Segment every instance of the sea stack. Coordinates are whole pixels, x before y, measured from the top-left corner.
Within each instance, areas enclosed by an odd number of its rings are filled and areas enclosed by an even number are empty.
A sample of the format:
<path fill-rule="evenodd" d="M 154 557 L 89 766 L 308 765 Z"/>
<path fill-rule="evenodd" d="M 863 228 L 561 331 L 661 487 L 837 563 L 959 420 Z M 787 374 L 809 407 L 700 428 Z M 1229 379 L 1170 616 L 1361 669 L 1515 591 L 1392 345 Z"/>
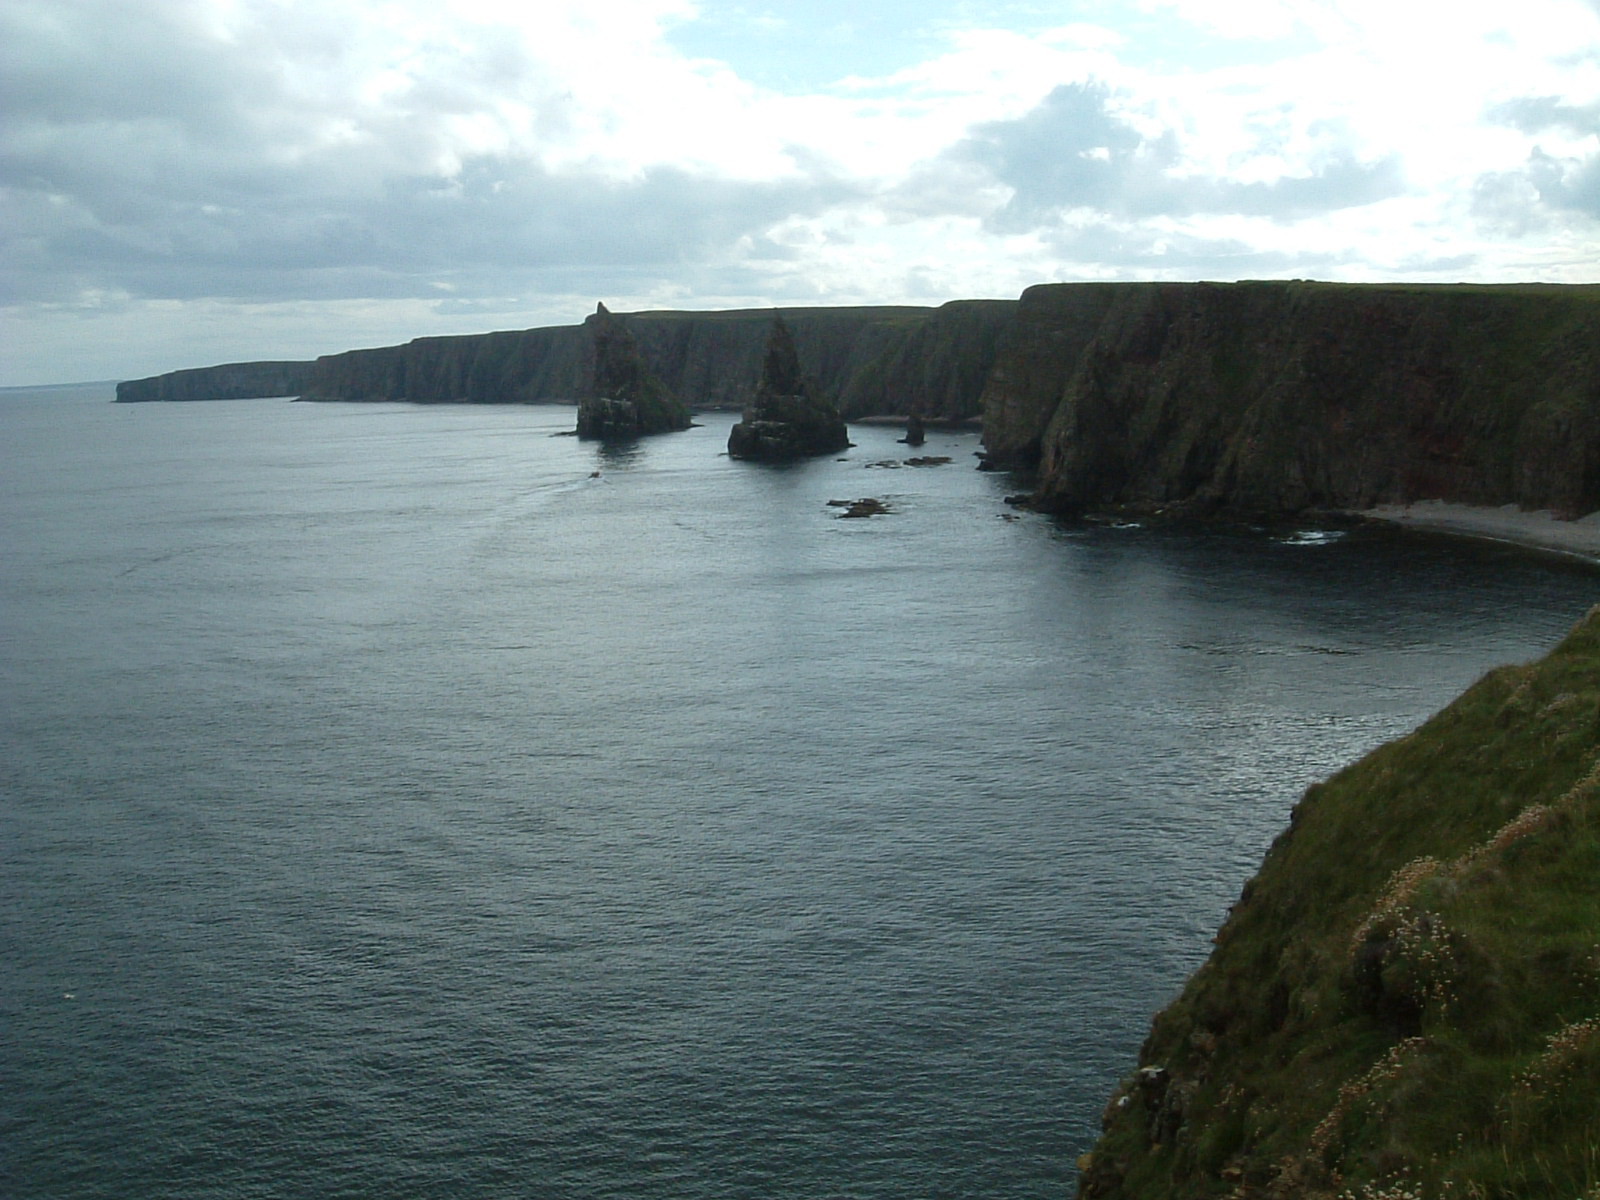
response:
<path fill-rule="evenodd" d="M 624 439 L 650 434 L 687 429 L 691 423 L 688 410 L 657 377 L 645 361 L 630 331 L 601 303 L 585 323 L 591 331 L 593 350 L 593 373 L 591 383 L 578 405 L 577 434 L 581 438 Z"/>
<path fill-rule="evenodd" d="M 781 318 L 775 318 L 767 345 L 762 376 L 751 403 L 744 409 L 741 421 L 730 430 L 727 453 L 734 458 L 768 461 L 781 461 L 842 451 L 850 446 L 847 428 L 836 406 L 818 394 L 814 385 L 802 372 L 791 331 Z"/>

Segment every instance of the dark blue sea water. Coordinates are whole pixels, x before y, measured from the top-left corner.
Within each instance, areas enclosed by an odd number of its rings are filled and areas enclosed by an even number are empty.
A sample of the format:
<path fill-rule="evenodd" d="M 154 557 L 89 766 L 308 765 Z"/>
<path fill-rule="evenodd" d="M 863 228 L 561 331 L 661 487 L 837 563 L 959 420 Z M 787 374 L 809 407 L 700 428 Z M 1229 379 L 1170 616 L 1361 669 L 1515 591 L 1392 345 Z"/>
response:
<path fill-rule="evenodd" d="M 1011 480 L 973 471 L 974 437 L 936 433 L 924 449 L 950 466 L 883 468 L 907 455 L 893 430 L 858 428 L 850 454 L 780 470 L 722 457 L 729 419 L 617 450 L 565 438 L 570 408 L 234 403 L 117 406 L 97 387 L 0 393 L 0 1188 L 6 1197 L 974 1198 L 1060 1197 L 1154 1011 L 1176 991 L 1303 787 L 1430 714 L 1490 665 L 1540 654 L 1600 595 L 1594 572 L 1491 547 L 1397 535 L 1233 535 L 1063 526 L 1003 505 Z M 845 521 L 827 501 L 873 495 L 891 514 Z"/>

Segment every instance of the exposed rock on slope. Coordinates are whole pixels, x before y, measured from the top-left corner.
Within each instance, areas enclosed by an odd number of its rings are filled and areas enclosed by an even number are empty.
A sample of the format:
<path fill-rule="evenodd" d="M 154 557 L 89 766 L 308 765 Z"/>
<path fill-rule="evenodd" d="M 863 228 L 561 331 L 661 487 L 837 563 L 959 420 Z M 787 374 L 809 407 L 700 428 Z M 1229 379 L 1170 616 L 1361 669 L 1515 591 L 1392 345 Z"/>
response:
<path fill-rule="evenodd" d="M 1600 287 L 1358 286 L 1298 283 L 1053 285 L 1029 289 L 1023 296 L 1014 335 L 996 365 L 984 395 L 986 448 L 1000 465 L 1038 465 L 1037 504 L 1057 511 L 1116 505 L 1172 505 L 1287 513 L 1308 508 L 1356 509 L 1423 498 L 1552 508 L 1573 513 L 1600 508 Z"/>
<path fill-rule="evenodd" d="M 1008 338 L 999 350 L 980 398 L 987 465 L 1008 468 L 1034 467 L 1041 458 L 1044 435 L 1060 405 L 1065 390 L 1113 301 L 1132 285 L 1117 284 L 1040 285 L 1024 291 Z"/>
<path fill-rule="evenodd" d="M 143 379 L 119 382 L 116 391 L 116 402 L 185 401 L 299 396 L 304 391 L 310 379 L 313 364 L 309 362 L 283 361 L 262 361 L 183 370 Z"/>
<path fill-rule="evenodd" d="M 304 399 L 333 401 L 389 400 L 422 403 L 527 403 L 549 401 L 575 402 L 585 387 L 590 336 L 584 325 L 565 326 L 447 337 L 420 338 L 400 346 L 349 351 L 317 358 Z"/>
<path fill-rule="evenodd" d="M 625 438 L 686 429 L 691 425 L 689 411 L 660 380 L 646 362 L 626 325 L 601 304 L 586 323 L 592 338 L 592 380 L 578 406 L 577 434 L 587 438 Z"/>
<path fill-rule="evenodd" d="M 781 318 L 774 319 L 766 351 L 762 376 L 752 400 L 743 413 L 742 420 L 731 428 L 727 445 L 731 458 L 778 461 L 838 452 L 850 446 L 847 428 L 835 405 L 819 396 L 813 383 L 803 374 L 791 331 Z"/>
<path fill-rule="evenodd" d="M 1104 1137 L 1081 1165 L 1080 1196 L 1110 1200 L 1307 1200 L 1474 1197 L 1525 1200 L 1583 1200 L 1600 1190 L 1600 887 L 1600 610 L 1595 610 L 1543 662 L 1493 671 L 1432 721 L 1308 792 L 1222 927 L 1209 960 L 1154 1023 L 1139 1064 L 1106 1108 Z"/>

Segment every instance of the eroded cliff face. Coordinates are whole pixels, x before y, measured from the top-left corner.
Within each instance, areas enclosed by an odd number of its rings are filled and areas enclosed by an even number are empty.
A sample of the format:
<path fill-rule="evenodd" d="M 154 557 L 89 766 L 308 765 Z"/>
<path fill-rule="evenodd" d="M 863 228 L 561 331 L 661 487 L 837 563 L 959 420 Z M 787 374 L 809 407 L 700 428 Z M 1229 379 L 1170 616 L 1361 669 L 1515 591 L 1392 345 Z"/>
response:
<path fill-rule="evenodd" d="M 557 400 L 575 403 L 585 383 L 588 334 L 581 325 L 460 336 L 421 338 L 400 346 L 355 350 L 317 358 L 304 397 L 309 400 L 404 401 L 423 403 L 527 403 Z"/>
<path fill-rule="evenodd" d="M 116 389 L 116 402 L 188 401 L 299 396 L 309 384 L 313 363 L 297 361 L 261 361 L 182 370 L 143 379 L 119 382 Z"/>
<path fill-rule="evenodd" d="M 1600 287 L 1347 285 L 1267 282 L 1232 284 L 1047 285 L 1024 292 L 1011 343 L 997 361 L 984 396 L 985 444 L 997 465 L 1038 466 L 1037 505 L 1059 512 L 1122 504 L 1287 513 L 1313 508 L 1350 509 L 1429 498 L 1586 512 L 1600 507 Z"/>
<path fill-rule="evenodd" d="M 952 420 L 977 416 L 984 381 L 1016 307 L 1013 301 L 959 301 L 934 309 L 910 307 L 810 308 L 620 314 L 652 370 L 670 390 L 694 408 L 740 409 L 759 382 L 768 333 L 774 316 L 785 319 L 821 393 L 848 417 L 912 414 Z M 419 339 L 403 346 L 346 352 L 317 359 L 304 394 L 308 399 L 494 403 L 575 402 L 587 387 L 587 334 L 580 325 L 465 336 Z"/>

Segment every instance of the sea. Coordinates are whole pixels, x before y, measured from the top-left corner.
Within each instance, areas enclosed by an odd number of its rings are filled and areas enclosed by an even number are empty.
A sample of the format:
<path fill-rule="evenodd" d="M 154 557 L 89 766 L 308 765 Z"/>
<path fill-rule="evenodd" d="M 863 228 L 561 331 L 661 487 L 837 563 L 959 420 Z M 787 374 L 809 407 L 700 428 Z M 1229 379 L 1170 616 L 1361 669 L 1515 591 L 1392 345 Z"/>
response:
<path fill-rule="evenodd" d="M 935 431 L 914 451 L 893 427 L 854 426 L 849 452 L 780 468 L 725 457 L 731 414 L 705 413 L 693 430 L 615 446 L 577 441 L 571 407 L 308 403 L 279 400 L 117 405 L 107 384 L 0 391 L 0 1192 L 7 1200 L 398 1197 L 677 1200 L 1062 1198 L 1157 1010 L 1177 993 L 1304 788 L 1427 718 L 1493 665 L 1538 657 L 1600 597 L 1595 568 L 1506 546 L 1368 528 L 1189 529 L 1063 522 L 1005 504 L 1018 480 L 976 470 L 977 434 Z M 871 497 L 888 511 L 852 519 L 837 502 Z"/>

